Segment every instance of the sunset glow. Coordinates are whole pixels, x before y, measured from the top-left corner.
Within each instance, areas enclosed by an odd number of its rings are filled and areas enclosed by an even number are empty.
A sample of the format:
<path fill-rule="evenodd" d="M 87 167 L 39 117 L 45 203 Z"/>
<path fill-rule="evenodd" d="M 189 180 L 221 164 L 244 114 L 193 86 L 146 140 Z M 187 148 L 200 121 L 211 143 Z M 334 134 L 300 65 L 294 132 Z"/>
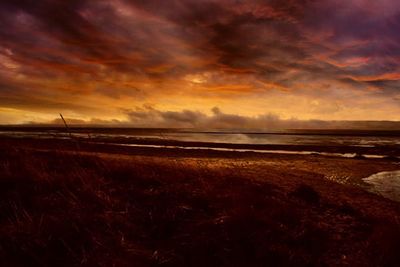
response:
<path fill-rule="evenodd" d="M 167 1 L 101 0 L 43 1 L 5 0 L 0 3 L 0 124 L 31 123 L 53 123 L 60 112 L 76 123 L 116 124 L 175 127 L 235 126 L 237 121 L 245 120 L 248 127 L 264 127 L 265 121 L 294 120 L 393 120 L 400 121 L 400 36 L 398 32 L 400 25 L 400 2 L 393 0 L 355 0 L 349 1 L 327 0 L 320 1 L 304 0 L 277 1 L 203 0 Z"/>
<path fill-rule="evenodd" d="M 400 266 L 400 0 L 0 0 L 0 266 L 214 267 L 307 266 Z"/>

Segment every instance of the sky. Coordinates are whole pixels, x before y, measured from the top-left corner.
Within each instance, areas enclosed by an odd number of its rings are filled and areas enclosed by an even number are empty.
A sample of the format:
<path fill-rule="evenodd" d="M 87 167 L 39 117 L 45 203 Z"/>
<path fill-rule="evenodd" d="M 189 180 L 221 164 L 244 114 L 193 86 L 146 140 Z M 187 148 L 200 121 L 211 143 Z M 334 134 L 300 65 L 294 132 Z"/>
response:
<path fill-rule="evenodd" d="M 71 123 L 120 124 L 155 127 L 264 127 L 282 121 L 400 121 L 400 0 L 263 0 L 68 0 L 1 0 L 0 5 L 0 124 L 39 123 L 59 122 L 57 114 L 62 113 Z"/>

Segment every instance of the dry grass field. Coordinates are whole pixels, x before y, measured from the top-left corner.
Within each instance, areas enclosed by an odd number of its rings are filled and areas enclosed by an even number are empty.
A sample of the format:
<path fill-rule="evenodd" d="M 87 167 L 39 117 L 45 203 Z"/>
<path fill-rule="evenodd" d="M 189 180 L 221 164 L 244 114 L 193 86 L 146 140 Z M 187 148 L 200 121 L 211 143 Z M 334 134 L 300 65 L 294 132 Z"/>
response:
<path fill-rule="evenodd" d="M 228 159 L 208 160 L 201 158 L 180 158 L 110 154 L 104 153 L 30 149 L 14 144 L 2 144 L 0 155 L 0 266 L 344 266 L 399 266 L 400 228 L 399 224 L 400 208 L 399 204 L 368 193 L 361 189 L 332 182 L 298 165 L 282 167 L 262 163 L 252 166 L 256 159 Z"/>

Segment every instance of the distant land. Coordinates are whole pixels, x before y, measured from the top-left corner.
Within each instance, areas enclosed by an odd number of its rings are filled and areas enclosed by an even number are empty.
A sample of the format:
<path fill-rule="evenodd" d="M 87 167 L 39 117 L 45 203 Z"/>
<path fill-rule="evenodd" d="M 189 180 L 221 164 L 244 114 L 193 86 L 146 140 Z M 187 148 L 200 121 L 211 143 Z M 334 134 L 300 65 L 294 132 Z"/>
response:
<path fill-rule="evenodd" d="M 252 132 L 262 132 L 286 130 L 298 132 L 312 130 L 386 130 L 400 130 L 400 121 L 345 121 L 301 120 L 292 119 L 288 120 L 277 119 L 272 121 L 258 122 L 257 123 L 248 118 L 239 123 L 232 120 L 228 123 L 218 122 L 214 122 L 209 125 L 202 123 L 190 125 L 172 124 L 166 124 L 161 122 L 150 124 L 135 124 L 131 122 L 117 121 L 112 121 L 104 123 L 98 123 L 87 121 L 72 119 L 66 119 L 69 126 L 79 128 L 128 128 L 161 129 L 183 129 L 203 131 L 218 130 L 230 130 L 239 132 L 249 130 Z M 0 129 L 9 128 L 24 128 L 47 127 L 64 127 L 62 121 L 57 119 L 50 123 L 38 123 L 32 122 L 21 124 L 6 124 L 0 125 Z M 254 118 L 253 120 L 258 120 Z"/>

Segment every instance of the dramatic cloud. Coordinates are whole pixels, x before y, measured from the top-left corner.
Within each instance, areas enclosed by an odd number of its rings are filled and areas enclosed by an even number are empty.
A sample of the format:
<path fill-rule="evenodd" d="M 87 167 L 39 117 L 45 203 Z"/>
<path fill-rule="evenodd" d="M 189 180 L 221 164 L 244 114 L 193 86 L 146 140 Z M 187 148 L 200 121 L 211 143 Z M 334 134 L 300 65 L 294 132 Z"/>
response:
<path fill-rule="evenodd" d="M 0 123 L 23 122 L 29 119 L 44 121 L 61 111 L 73 118 L 86 121 L 96 118 L 107 121 L 125 119 L 125 110 L 142 105 L 158 106 L 157 112 L 143 114 L 149 123 L 158 120 L 170 121 L 176 124 L 198 126 L 198 121 L 204 121 L 215 127 L 248 117 L 263 117 L 259 114 L 278 114 L 282 119 L 355 120 L 400 120 L 400 36 L 397 31 L 400 25 L 400 4 L 394 0 L 373 1 L 369 0 L 338 1 L 334 0 L 248 0 L 173 0 L 169 1 L 153 0 L 73 0 L 69 1 L 55 0 L 32 1 L 28 0 L 5 0 L 0 2 L 0 113 Z M 208 118 L 209 110 L 216 105 L 230 114 L 214 112 L 212 116 L 219 119 L 218 125 Z M 139 111 L 131 111 L 130 117 L 141 116 Z M 21 116 L 23 112 L 37 115 Z"/>
<path fill-rule="evenodd" d="M 132 110 L 125 110 L 125 118 L 121 120 L 104 120 L 95 118 L 88 120 L 66 118 L 67 123 L 71 125 L 99 125 L 121 127 L 167 128 L 183 128 L 205 130 L 209 129 L 234 130 L 238 130 L 245 129 L 253 131 L 262 130 L 303 129 L 370 129 L 393 130 L 400 130 L 400 122 L 386 121 L 329 121 L 315 120 L 283 119 L 275 114 L 266 114 L 254 116 L 245 116 L 226 113 L 222 111 L 217 107 L 213 108 L 207 113 L 192 110 L 170 111 L 162 111 L 150 106 L 137 107 Z M 63 125 L 61 118 L 57 118 L 46 122 L 48 124 Z"/>

